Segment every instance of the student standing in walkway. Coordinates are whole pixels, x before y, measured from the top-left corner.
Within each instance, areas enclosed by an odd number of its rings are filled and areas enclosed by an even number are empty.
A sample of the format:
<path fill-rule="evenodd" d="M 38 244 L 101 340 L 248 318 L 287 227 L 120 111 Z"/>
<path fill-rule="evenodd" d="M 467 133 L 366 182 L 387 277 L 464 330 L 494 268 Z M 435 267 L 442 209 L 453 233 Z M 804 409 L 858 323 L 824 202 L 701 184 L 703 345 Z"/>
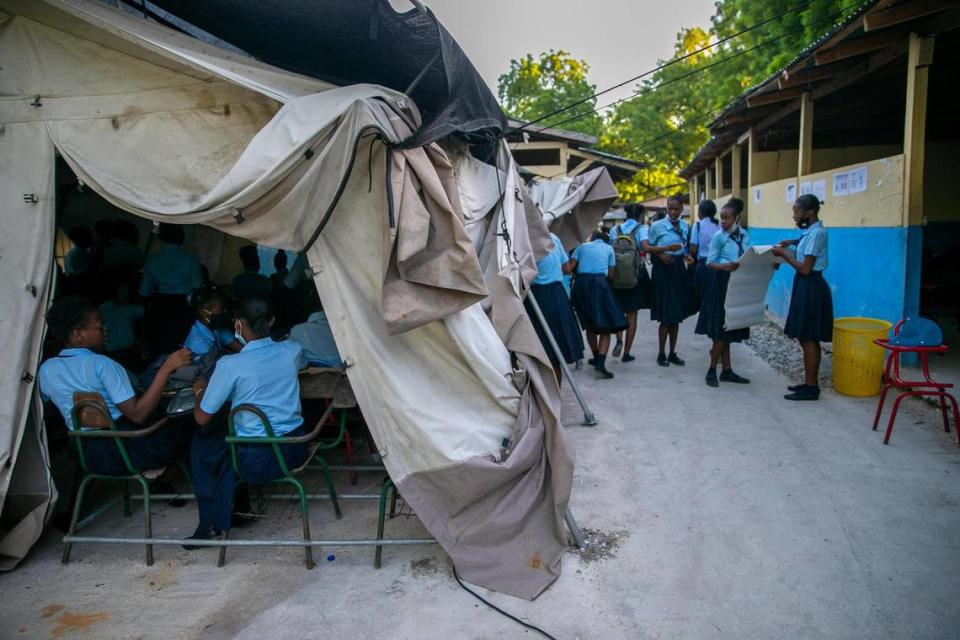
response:
<path fill-rule="evenodd" d="M 183 249 L 185 234 L 181 225 L 161 223 L 158 230 L 158 237 L 164 244 L 160 251 L 147 258 L 140 287 L 140 295 L 147 300 L 144 321 L 144 337 L 150 358 L 173 351 L 180 343 L 193 322 L 193 312 L 188 301 L 188 294 L 202 285 L 203 281 L 199 258 Z"/>
<path fill-rule="evenodd" d="M 648 239 L 648 228 L 640 223 L 645 209 L 641 203 L 626 206 L 628 219 L 611 230 L 610 242 L 613 247 L 617 266 L 612 284 L 613 292 L 625 314 L 628 322 L 622 354 L 622 362 L 626 363 L 635 360 L 631 352 L 637 330 L 638 309 L 650 309 L 650 280 L 644 263 L 645 257 L 642 251 L 642 242 Z M 616 358 L 619 350 L 615 347 L 613 354 Z M 620 337 L 618 333 L 618 346 Z"/>
<path fill-rule="evenodd" d="M 803 351 L 805 375 L 804 383 L 790 387 L 785 399 L 801 401 L 818 399 L 820 392 L 818 377 L 821 358 L 820 342 L 832 342 L 833 318 L 832 296 L 829 286 L 823 276 L 823 271 L 828 265 L 828 241 L 827 232 L 819 218 L 820 201 L 813 194 L 806 194 L 799 197 L 793 206 L 793 219 L 802 232 L 800 240 L 785 240 L 772 250 L 775 255 L 783 258 L 785 262 L 796 270 L 785 330 L 786 335 L 799 341 Z M 787 248 L 796 246 L 795 252 Z"/>
<path fill-rule="evenodd" d="M 721 229 L 716 217 L 716 206 L 712 200 L 702 200 L 698 206 L 698 221 L 692 226 L 690 234 L 689 251 L 691 258 L 696 260 L 694 280 L 696 293 L 700 301 L 702 310 L 703 300 L 710 274 L 707 265 L 707 260 L 711 245 L 711 239 Z"/>
<path fill-rule="evenodd" d="M 725 330 L 725 304 L 730 274 L 739 267 L 738 260 L 751 245 L 747 232 L 738 225 L 743 208 L 743 201 L 732 197 L 722 208 L 720 218 L 720 232 L 713 235 L 705 260 L 707 271 L 701 308 L 695 332 L 710 337 L 713 341 L 710 357 L 710 363 L 705 379 L 707 386 L 716 387 L 722 382 L 745 384 L 750 382 L 732 371 L 730 355 L 730 344 L 749 338 L 749 328 Z M 722 362 L 722 370 L 718 378 L 716 367 Z"/>
<path fill-rule="evenodd" d="M 652 279 L 654 292 L 651 319 L 659 322 L 659 348 L 657 363 L 661 366 L 677 365 L 682 366 L 686 363 L 675 353 L 679 326 L 686 316 L 686 298 L 684 281 L 686 270 L 685 260 L 687 252 L 686 247 L 689 225 L 681 219 L 682 203 L 679 197 L 670 197 L 667 204 L 668 216 L 652 224 L 649 233 L 649 241 L 644 243 L 645 252 L 653 255 L 653 266 Z M 664 352 L 668 337 L 670 350 L 669 356 Z"/>
<path fill-rule="evenodd" d="M 611 289 L 609 282 L 612 278 L 615 259 L 613 248 L 606 242 L 604 233 L 596 230 L 591 237 L 591 241 L 581 245 L 574 250 L 571 260 L 571 269 L 576 273 L 571 297 L 573 305 L 582 326 L 587 331 L 587 343 L 594 357 L 589 361 L 604 378 L 614 378 L 613 374 L 606 369 L 606 358 L 610 345 L 610 334 L 627 329 L 627 320 Z"/>
<path fill-rule="evenodd" d="M 563 276 L 570 271 L 569 258 L 558 236 L 552 232 L 553 250 L 537 263 L 538 275 L 531 281 L 530 293 L 524 303 L 541 343 L 553 366 L 558 385 L 562 385 L 562 369 L 559 358 L 552 348 L 546 330 L 551 333 L 560 349 L 564 362 L 572 364 L 582 359 L 584 347 L 581 329 L 575 316 L 563 282 Z M 547 325 L 546 329 L 542 326 L 529 301 L 529 295 L 534 296 Z"/>

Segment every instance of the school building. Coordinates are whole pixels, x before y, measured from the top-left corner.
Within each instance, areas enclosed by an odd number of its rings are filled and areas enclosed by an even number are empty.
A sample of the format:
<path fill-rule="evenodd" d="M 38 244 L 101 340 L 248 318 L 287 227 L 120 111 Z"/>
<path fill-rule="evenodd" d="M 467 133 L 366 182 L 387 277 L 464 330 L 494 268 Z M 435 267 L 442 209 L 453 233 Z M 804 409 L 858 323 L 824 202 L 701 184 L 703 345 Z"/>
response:
<path fill-rule="evenodd" d="M 713 199 L 719 206 L 734 195 L 747 203 L 744 218 L 755 244 L 770 244 L 800 235 L 792 220 L 791 205 L 798 195 L 810 192 L 823 200 L 821 218 L 830 231 L 829 266 L 825 274 L 833 291 L 836 316 L 870 316 L 893 321 L 918 313 L 955 319 L 960 298 L 960 210 L 952 184 L 960 181 L 960 128 L 957 121 L 954 76 L 960 66 L 960 2 L 919 0 L 866 2 L 854 15 L 811 45 L 779 72 L 740 95 L 710 124 L 711 137 L 680 175 L 689 183 L 693 210 L 701 199 Z M 769 313 L 782 320 L 788 311 L 793 269 L 780 269 L 773 278 L 766 300 Z"/>

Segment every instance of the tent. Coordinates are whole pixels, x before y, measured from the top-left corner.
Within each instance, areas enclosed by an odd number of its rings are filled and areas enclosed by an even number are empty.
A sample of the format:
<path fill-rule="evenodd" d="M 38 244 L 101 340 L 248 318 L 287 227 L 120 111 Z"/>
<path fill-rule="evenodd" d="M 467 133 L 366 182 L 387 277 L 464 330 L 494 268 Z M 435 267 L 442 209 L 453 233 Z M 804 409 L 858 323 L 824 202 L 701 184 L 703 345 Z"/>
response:
<path fill-rule="evenodd" d="M 0 333 L 9 374 L 0 379 L 0 498 L 3 509 L 0 554 L 4 569 L 14 566 L 39 536 L 55 499 L 35 378 L 44 334 L 43 314 L 53 295 L 55 213 L 54 162 L 57 153 L 86 186 L 122 210 L 148 220 L 200 225 L 272 247 L 304 252 L 356 395 L 391 478 L 465 578 L 484 587 L 527 598 L 534 598 L 557 578 L 566 541 L 563 516 L 569 497 L 574 462 L 559 421 L 560 397 L 543 350 L 522 307 L 522 296 L 550 242 L 538 210 L 529 198 L 504 143 L 495 143 L 483 162 L 472 155 L 458 127 L 472 128 L 440 99 L 429 126 L 450 135 L 436 142 L 408 144 L 424 132 L 418 107 L 408 96 L 386 87 L 362 83 L 343 86 L 275 67 L 91 0 L 0 0 L 0 190 L 4 233 L 0 238 Z"/>
<path fill-rule="evenodd" d="M 531 196 L 542 212 L 545 222 L 560 239 L 565 249 L 569 251 L 589 237 L 618 196 L 614 183 L 606 167 L 598 167 L 571 177 L 566 177 L 556 180 L 536 180 L 531 187 Z"/>

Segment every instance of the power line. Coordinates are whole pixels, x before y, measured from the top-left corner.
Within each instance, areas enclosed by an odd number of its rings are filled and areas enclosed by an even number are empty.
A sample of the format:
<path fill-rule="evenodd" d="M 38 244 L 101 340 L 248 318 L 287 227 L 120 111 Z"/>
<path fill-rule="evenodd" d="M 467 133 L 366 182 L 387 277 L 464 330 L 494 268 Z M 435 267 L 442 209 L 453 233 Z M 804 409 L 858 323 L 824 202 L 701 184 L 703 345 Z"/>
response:
<path fill-rule="evenodd" d="M 752 47 L 710 63 L 704 66 L 690 71 L 675 78 L 663 81 L 654 86 L 646 87 L 626 97 L 607 104 L 570 117 L 557 123 L 551 123 L 551 127 L 556 128 L 592 114 L 652 92 L 665 86 L 669 85 L 730 61 L 788 37 L 804 31 L 811 26 L 827 22 L 831 22 L 837 17 L 844 14 L 844 11 L 838 11 L 822 19 L 796 29 L 787 32 L 759 43 Z"/>
<path fill-rule="evenodd" d="M 663 64 L 608 88 L 549 113 L 512 130 L 512 132 L 522 131 L 528 127 L 543 121 L 626 85 L 694 56 L 708 49 L 719 46 L 731 40 L 795 12 L 809 7 L 816 0 L 809 0 L 793 8 L 782 12 L 760 22 L 745 28 L 712 44 L 707 45 L 680 57 L 672 59 Z"/>

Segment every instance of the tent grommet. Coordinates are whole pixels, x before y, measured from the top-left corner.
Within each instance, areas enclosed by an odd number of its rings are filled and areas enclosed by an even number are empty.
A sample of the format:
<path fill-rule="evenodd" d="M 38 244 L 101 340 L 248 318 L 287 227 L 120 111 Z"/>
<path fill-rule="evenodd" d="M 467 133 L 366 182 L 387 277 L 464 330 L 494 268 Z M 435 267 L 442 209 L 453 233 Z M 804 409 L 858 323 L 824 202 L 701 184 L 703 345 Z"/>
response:
<path fill-rule="evenodd" d="M 23 202 L 29 204 L 36 204 L 40 201 L 37 195 L 33 193 L 24 193 L 23 196 Z"/>

